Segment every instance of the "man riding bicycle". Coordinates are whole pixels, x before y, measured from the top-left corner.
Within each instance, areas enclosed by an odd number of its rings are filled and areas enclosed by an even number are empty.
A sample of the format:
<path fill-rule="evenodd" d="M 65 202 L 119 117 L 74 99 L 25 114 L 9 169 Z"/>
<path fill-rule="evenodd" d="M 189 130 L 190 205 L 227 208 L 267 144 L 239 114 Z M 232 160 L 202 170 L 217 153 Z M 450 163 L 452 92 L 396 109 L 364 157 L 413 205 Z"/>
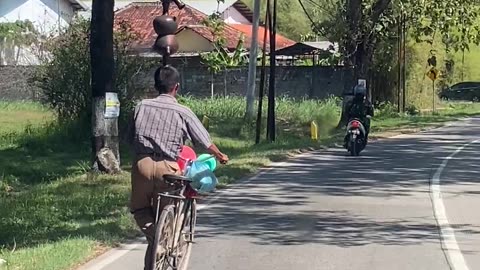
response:
<path fill-rule="evenodd" d="M 188 108 L 177 103 L 176 96 L 179 89 L 180 74 L 176 69 L 170 66 L 157 68 L 154 76 L 155 88 L 160 95 L 153 99 L 142 100 L 136 107 L 134 113 L 132 127 L 130 131 L 130 143 L 132 144 L 135 156 L 132 167 L 131 180 L 132 189 L 130 203 L 130 209 L 137 224 L 145 235 L 148 242 L 148 247 L 145 257 L 145 269 L 150 269 L 152 244 L 154 236 L 154 217 L 157 194 L 167 190 L 168 186 L 163 182 L 163 175 L 170 174 L 182 174 L 176 161 L 183 145 L 188 138 L 196 145 L 205 149 L 222 163 L 228 162 L 228 156 L 224 154 L 212 143 L 208 132 L 193 112 Z"/>

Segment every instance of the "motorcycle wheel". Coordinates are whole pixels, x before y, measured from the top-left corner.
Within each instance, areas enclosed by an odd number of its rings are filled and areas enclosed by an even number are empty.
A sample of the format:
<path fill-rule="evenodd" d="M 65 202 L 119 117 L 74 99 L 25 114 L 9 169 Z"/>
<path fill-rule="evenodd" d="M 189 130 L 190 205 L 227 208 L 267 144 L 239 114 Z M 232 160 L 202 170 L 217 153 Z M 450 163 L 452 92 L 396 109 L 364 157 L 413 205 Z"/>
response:
<path fill-rule="evenodd" d="M 354 141 L 352 141 L 350 147 L 350 155 L 352 156 L 356 156 L 357 154 L 357 143 Z"/>

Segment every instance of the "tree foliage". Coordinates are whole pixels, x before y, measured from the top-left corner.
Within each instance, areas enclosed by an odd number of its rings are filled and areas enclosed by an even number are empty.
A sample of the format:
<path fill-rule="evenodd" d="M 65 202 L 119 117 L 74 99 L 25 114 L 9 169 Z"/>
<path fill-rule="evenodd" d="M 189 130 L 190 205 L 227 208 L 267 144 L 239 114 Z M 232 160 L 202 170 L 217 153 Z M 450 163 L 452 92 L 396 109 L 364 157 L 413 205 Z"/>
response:
<path fill-rule="evenodd" d="M 398 38 L 397 31 L 401 16 L 405 17 L 408 33 L 417 43 L 426 42 L 431 44 L 440 37 L 447 53 L 451 51 L 468 50 L 470 44 L 478 44 L 480 40 L 480 32 L 478 16 L 480 7 L 475 0 L 363 0 L 356 1 L 337 0 L 313 0 L 318 4 L 313 6 L 317 13 L 323 13 L 327 19 L 314 21 L 312 25 L 312 30 L 321 35 L 325 35 L 330 41 L 338 42 L 346 64 L 356 68 L 357 76 L 367 77 L 369 73 L 391 72 L 396 63 L 396 45 Z"/>
<path fill-rule="evenodd" d="M 13 62 L 7 64 L 17 64 L 19 60 L 20 53 L 23 46 L 29 46 L 33 48 L 40 40 L 40 34 L 35 28 L 32 22 L 28 20 L 18 20 L 14 22 L 8 22 L 0 23 L 0 48 L 3 47 L 3 52 L 6 56 L 8 49 L 12 53 L 17 54 L 6 61 Z M 0 59 L 0 64 L 4 63 L 6 59 Z"/>
<path fill-rule="evenodd" d="M 469 50 L 471 44 L 480 44 L 480 23 L 478 19 L 480 14 L 480 6 L 477 0 L 426 0 L 422 3 L 419 1 L 409 0 L 401 3 L 400 9 L 406 13 L 411 31 L 417 42 L 427 42 L 432 44 L 437 34 L 441 36 L 442 42 L 445 46 L 447 53 L 451 50 L 456 51 Z"/>
<path fill-rule="evenodd" d="M 234 67 L 244 65 L 246 62 L 244 44 L 244 35 L 240 36 L 235 49 L 232 53 L 227 48 L 227 41 L 224 33 L 225 29 L 225 24 L 218 9 L 216 12 L 203 21 L 204 25 L 209 28 L 214 39 L 212 44 L 214 48 L 212 52 L 208 52 L 201 55 L 202 61 L 208 68 L 211 72 L 215 74 L 230 67 Z M 218 4 L 224 0 L 217 0 Z"/>
<path fill-rule="evenodd" d="M 22 21 L 23 20 L 18 20 L 14 22 L 10 22 L 0 23 L 0 40 L 9 40 L 13 41 L 18 44 L 24 45 L 28 45 L 36 40 L 38 33 L 35 28 L 32 22 L 28 20 Z"/>
<path fill-rule="evenodd" d="M 56 111 L 61 120 L 69 120 L 90 119 L 91 110 L 91 68 L 89 54 L 90 24 L 87 20 L 78 19 L 59 37 L 49 40 L 47 48 L 51 56 L 49 61 L 38 67 L 32 82 L 42 89 L 44 103 Z M 146 64 L 138 58 L 129 55 L 128 49 L 135 36 L 128 24 L 122 23 L 114 33 L 115 84 L 123 110 L 127 110 L 133 107 L 133 103 L 141 93 L 135 87 L 133 78 L 139 71 L 144 69 Z"/>
<path fill-rule="evenodd" d="M 340 42 L 347 58 L 351 56 L 350 54 L 357 51 L 358 45 L 367 43 L 372 50 L 383 49 L 390 52 L 395 43 L 396 33 L 400 15 L 406 16 L 407 26 L 410 34 L 418 43 L 425 42 L 432 44 L 437 36 L 441 37 L 442 42 L 445 46 L 447 51 L 452 50 L 456 51 L 469 49 L 469 44 L 480 44 L 480 27 L 478 17 L 480 13 L 480 5 L 474 0 L 426 0 L 422 1 L 414 0 L 362 0 L 349 2 L 358 2 L 358 14 L 352 14 L 347 5 L 348 1 L 344 0 L 312 0 L 319 2 L 315 7 L 320 13 L 331 14 L 326 20 L 317 20 L 312 27 L 314 31 L 327 36 L 329 40 Z M 349 42 L 353 47 L 348 53 Z M 379 43 L 384 43 L 387 47 L 378 46 Z"/>
<path fill-rule="evenodd" d="M 298 0 L 278 0 L 277 9 L 277 32 L 293 40 L 298 41 L 312 33 L 311 23 L 302 8 Z M 318 3 L 323 3 L 323 0 L 301 0 L 307 10 L 315 20 L 320 21 L 324 20 L 326 14 L 318 12 L 313 7 Z M 261 0 L 261 14 L 265 14 L 266 8 L 266 0 Z M 244 2 L 252 9 L 254 0 L 245 0 Z M 309 41 L 315 40 L 315 36 L 309 36 Z"/>

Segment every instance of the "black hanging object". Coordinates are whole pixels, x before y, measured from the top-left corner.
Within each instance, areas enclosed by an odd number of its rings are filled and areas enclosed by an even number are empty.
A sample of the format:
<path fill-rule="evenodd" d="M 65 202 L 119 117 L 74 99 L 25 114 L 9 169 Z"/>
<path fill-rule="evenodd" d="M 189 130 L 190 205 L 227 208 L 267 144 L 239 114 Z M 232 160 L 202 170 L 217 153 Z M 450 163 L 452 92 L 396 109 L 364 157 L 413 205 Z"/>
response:
<path fill-rule="evenodd" d="M 176 22 L 175 18 L 172 17 L 167 15 L 163 15 L 155 18 L 153 22 L 154 29 L 158 36 L 168 35 L 176 32 L 178 26 Z"/>
<path fill-rule="evenodd" d="M 153 24 L 154 29 L 158 36 L 153 46 L 154 51 L 162 55 L 163 65 L 166 66 L 169 61 L 170 55 L 175 53 L 179 50 L 179 45 L 175 35 L 178 28 L 178 25 L 176 21 L 176 18 L 168 15 L 171 2 L 173 1 L 180 10 L 184 8 L 185 4 L 180 0 L 161 0 L 162 4 L 162 16 L 159 16 L 154 19 Z"/>
<path fill-rule="evenodd" d="M 158 36 L 155 43 L 154 48 L 157 52 L 163 55 L 169 55 L 173 54 L 177 52 L 179 48 L 179 45 L 175 35 L 166 35 L 162 36 Z"/>

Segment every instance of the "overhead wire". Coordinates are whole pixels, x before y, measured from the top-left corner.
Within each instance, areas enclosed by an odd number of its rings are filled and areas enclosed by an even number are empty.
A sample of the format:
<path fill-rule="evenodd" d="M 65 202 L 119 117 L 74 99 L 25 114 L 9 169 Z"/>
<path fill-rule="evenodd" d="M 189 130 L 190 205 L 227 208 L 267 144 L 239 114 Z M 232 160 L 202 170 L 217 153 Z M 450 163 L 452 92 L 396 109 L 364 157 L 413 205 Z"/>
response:
<path fill-rule="evenodd" d="M 326 34 L 323 30 L 318 27 L 318 23 L 313 20 L 309 13 L 308 13 L 306 8 L 302 1 L 303 0 L 298 0 L 299 3 L 303 10 L 305 14 L 309 20 L 312 26 L 316 32 L 322 35 L 326 35 Z"/>

